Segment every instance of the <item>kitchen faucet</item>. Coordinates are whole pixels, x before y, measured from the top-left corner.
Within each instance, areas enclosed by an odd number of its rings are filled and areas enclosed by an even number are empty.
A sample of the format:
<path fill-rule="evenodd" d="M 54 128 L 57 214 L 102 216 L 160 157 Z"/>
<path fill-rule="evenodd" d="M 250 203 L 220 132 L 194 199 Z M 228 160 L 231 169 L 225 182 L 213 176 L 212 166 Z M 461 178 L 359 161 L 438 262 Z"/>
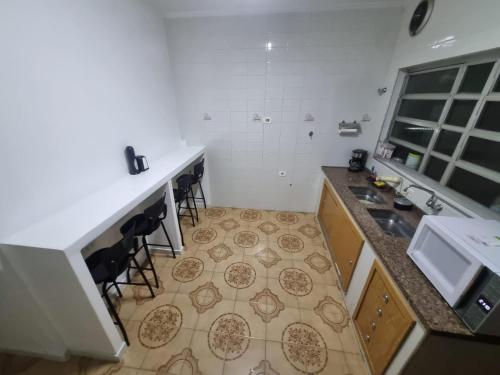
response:
<path fill-rule="evenodd" d="M 414 188 L 419 189 L 428 193 L 432 196 L 426 201 L 426 205 L 432 209 L 434 215 L 438 213 L 443 209 L 442 205 L 438 203 L 438 199 L 434 191 L 415 184 L 411 184 L 405 188 L 403 192 L 407 192 L 409 188 Z"/>

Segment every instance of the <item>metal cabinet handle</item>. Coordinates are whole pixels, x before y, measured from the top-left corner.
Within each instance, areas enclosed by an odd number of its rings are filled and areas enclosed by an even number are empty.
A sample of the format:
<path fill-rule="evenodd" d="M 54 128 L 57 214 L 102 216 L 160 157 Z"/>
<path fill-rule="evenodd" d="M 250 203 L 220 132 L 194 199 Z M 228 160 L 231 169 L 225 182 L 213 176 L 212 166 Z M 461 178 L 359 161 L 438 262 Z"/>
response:
<path fill-rule="evenodd" d="M 376 311 L 377 316 L 380 317 L 382 316 L 382 310 L 381 308 L 377 308 Z"/>
<path fill-rule="evenodd" d="M 386 294 L 384 294 L 383 297 L 384 303 L 387 304 L 389 303 L 389 296 Z"/>
<path fill-rule="evenodd" d="M 370 342 L 371 340 L 371 336 L 370 335 L 366 335 L 365 337 L 365 341 Z"/>
<path fill-rule="evenodd" d="M 374 332 L 376 328 L 376 324 L 375 321 L 372 321 L 371 323 L 371 327 Z"/>
<path fill-rule="evenodd" d="M 353 265 L 353 260 L 350 260 L 348 261 L 349 265 Z"/>

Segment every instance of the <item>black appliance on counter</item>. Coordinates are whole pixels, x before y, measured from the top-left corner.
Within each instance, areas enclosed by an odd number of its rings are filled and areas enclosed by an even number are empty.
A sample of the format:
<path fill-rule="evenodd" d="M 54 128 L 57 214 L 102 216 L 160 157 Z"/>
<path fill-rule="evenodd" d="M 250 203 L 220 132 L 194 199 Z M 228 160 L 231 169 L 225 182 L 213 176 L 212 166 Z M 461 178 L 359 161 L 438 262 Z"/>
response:
<path fill-rule="evenodd" d="M 368 151 L 361 149 L 356 149 L 352 151 L 352 156 L 350 160 L 349 161 L 349 168 L 348 166 L 349 171 L 357 172 L 362 171 L 365 169 L 365 165 L 367 160 Z"/>
<path fill-rule="evenodd" d="M 148 170 L 149 166 L 146 157 L 142 155 L 135 155 L 135 149 L 131 146 L 127 146 L 125 149 L 125 154 L 128 166 L 129 172 L 132 176 Z"/>

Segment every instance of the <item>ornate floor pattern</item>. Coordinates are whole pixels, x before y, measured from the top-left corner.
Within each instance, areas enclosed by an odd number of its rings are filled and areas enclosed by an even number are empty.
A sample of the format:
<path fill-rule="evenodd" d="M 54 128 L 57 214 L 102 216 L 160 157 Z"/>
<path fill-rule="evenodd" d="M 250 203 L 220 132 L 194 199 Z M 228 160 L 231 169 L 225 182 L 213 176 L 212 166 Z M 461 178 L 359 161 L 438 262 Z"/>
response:
<path fill-rule="evenodd" d="M 20 374 L 157 375 L 185 374 L 198 375 L 290 375 L 309 374 L 368 375 L 369 371 L 361 352 L 351 320 L 348 315 L 330 256 L 324 245 L 322 234 L 313 214 L 246 209 L 213 207 L 199 210 L 199 221 L 194 228 L 189 220 L 182 220 L 184 237 L 186 242 L 183 254 L 175 259 L 170 257 L 170 251 L 154 254 L 154 261 L 160 280 L 160 289 L 154 289 L 156 296 L 153 300 L 146 287 L 122 287 L 123 297 L 115 301 L 129 336 L 131 344 L 120 363 L 112 363 L 76 357 L 62 363 L 24 357 L 0 354 L 0 374 Z M 147 277 L 153 278 L 148 270 Z"/>

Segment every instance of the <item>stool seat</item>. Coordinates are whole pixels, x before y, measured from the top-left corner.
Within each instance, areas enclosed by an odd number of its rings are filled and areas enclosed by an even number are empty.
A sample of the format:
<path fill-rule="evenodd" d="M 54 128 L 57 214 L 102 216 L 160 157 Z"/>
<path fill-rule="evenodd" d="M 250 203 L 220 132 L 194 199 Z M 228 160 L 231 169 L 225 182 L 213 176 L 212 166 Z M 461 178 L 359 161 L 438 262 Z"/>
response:
<path fill-rule="evenodd" d="M 104 248 L 97 251 L 87 258 L 85 261 L 93 279 L 96 284 L 104 282 L 113 282 L 114 278 L 110 271 L 106 266 L 103 261 L 103 257 L 104 253 L 110 249 L 108 248 Z"/>
<path fill-rule="evenodd" d="M 127 221 L 120 229 L 121 233 L 126 233 L 129 227 L 135 223 L 135 229 L 134 234 L 135 236 L 150 235 L 159 228 L 161 223 L 160 219 L 150 219 L 144 214 L 137 214 Z"/>

